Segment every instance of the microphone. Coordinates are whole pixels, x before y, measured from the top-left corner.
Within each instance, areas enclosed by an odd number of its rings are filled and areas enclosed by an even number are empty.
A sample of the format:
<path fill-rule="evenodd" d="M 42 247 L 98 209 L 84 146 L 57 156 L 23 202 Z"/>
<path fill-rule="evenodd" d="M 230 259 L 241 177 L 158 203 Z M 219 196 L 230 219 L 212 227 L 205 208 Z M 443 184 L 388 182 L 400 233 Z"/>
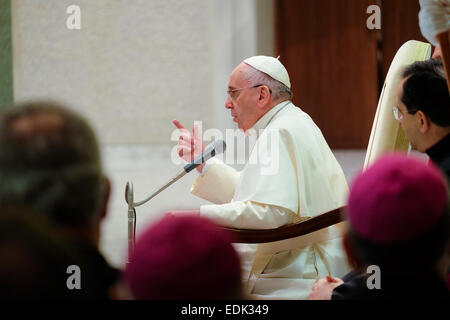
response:
<path fill-rule="evenodd" d="M 226 149 L 226 143 L 222 140 L 217 140 L 212 144 L 200 155 L 195 158 L 194 161 L 188 164 L 184 167 L 184 171 L 187 173 L 191 171 L 200 165 L 216 155 L 219 154 L 223 153 Z"/>
<path fill-rule="evenodd" d="M 226 143 L 222 140 L 217 140 L 212 144 L 200 155 L 194 159 L 194 161 L 186 165 L 167 183 L 147 198 L 139 202 L 134 203 L 133 194 L 133 186 L 131 182 L 127 182 L 125 193 L 125 199 L 129 206 L 130 212 L 132 208 L 139 206 L 145 203 L 150 200 L 182 177 L 186 174 L 194 169 L 204 162 L 218 154 L 220 154 L 224 152 L 226 148 Z"/>

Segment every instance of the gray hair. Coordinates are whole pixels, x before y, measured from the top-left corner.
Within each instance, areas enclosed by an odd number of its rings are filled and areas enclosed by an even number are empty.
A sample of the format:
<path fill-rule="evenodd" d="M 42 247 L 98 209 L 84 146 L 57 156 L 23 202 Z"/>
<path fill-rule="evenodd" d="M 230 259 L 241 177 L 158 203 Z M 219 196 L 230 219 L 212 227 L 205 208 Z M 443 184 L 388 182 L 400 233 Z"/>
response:
<path fill-rule="evenodd" d="M 244 75 L 245 79 L 249 81 L 253 85 L 260 85 L 258 84 L 267 85 L 271 90 L 272 94 L 275 101 L 289 99 L 287 100 L 292 100 L 293 94 L 291 90 L 285 85 L 279 81 L 274 79 L 268 75 L 262 72 L 247 64 L 244 64 L 248 67 L 245 70 Z"/>
<path fill-rule="evenodd" d="M 53 103 L 41 102 L 43 103 L 29 103 L 5 109 L 0 115 L 0 205 L 7 205 L 16 204 L 28 206 L 47 215 L 54 221 L 67 226 L 87 226 L 99 219 L 106 192 L 106 179 L 102 173 L 99 148 L 95 134 L 87 122 L 79 115 Z"/>

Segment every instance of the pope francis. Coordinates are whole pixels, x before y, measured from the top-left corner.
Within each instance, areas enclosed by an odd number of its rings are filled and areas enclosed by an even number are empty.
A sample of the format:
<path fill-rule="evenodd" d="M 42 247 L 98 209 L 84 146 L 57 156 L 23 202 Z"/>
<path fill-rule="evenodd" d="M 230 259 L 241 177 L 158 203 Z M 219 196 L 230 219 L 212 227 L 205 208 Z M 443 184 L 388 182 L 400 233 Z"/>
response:
<path fill-rule="evenodd" d="M 288 72 L 278 59 L 265 56 L 255 56 L 242 61 L 231 74 L 228 85 L 228 96 L 225 106 L 241 130 L 255 134 L 257 139 L 243 170 L 239 172 L 217 159 L 212 158 L 197 168 L 200 174 L 190 192 L 215 204 L 200 206 L 200 214 L 228 227 L 251 229 L 264 229 L 275 228 L 326 212 L 345 205 L 348 189 L 345 177 L 341 168 L 326 142 L 320 130 L 309 116 L 291 102 L 292 94 Z M 341 243 L 344 224 L 341 223 L 301 237 L 258 245 L 246 244 L 236 244 L 242 260 L 244 279 L 249 297 L 257 299 L 303 299 L 307 298 L 315 281 L 328 274 L 339 277 L 347 273 L 349 268 Z M 182 130 L 177 151 L 183 159 L 190 161 L 204 150 L 204 144 L 195 126 L 192 134 L 177 121 L 173 123 Z M 268 165 L 277 170 L 267 170 Z"/>

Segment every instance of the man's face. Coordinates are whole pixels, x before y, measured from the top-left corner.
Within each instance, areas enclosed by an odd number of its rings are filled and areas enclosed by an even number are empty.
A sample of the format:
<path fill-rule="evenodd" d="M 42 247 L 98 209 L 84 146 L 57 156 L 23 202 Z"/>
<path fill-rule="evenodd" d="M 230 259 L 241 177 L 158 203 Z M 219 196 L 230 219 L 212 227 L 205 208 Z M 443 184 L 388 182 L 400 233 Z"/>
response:
<path fill-rule="evenodd" d="M 397 106 L 400 112 L 401 120 L 400 118 L 399 122 L 403 129 L 408 140 L 411 144 L 412 149 L 417 149 L 417 145 L 419 141 L 420 137 L 420 133 L 417 127 L 417 122 L 415 118 L 415 114 L 408 113 L 406 105 L 400 100 L 403 94 L 403 85 L 406 80 L 405 78 L 400 84 L 397 91 Z"/>
<path fill-rule="evenodd" d="M 247 67 L 243 62 L 231 73 L 228 85 L 228 90 L 231 91 L 235 89 L 247 88 L 242 90 L 238 90 L 230 93 L 226 100 L 225 107 L 230 110 L 234 121 L 238 123 L 238 127 L 242 130 L 245 131 L 253 127 L 260 116 L 257 106 L 258 96 L 258 88 L 252 88 L 252 83 L 246 79 L 245 80 L 244 72 Z"/>

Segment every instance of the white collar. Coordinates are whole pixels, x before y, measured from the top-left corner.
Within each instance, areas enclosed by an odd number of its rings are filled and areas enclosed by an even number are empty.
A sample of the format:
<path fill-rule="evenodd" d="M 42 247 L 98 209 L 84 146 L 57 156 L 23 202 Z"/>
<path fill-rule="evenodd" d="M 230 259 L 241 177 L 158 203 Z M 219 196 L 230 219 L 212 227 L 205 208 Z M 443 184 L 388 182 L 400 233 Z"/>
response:
<path fill-rule="evenodd" d="M 288 101 L 284 101 L 280 103 L 273 107 L 262 116 L 255 124 L 252 128 L 252 129 L 256 131 L 258 137 L 259 135 L 259 130 L 264 129 L 265 129 L 272 119 L 277 113 L 291 102 L 289 99 Z"/>

